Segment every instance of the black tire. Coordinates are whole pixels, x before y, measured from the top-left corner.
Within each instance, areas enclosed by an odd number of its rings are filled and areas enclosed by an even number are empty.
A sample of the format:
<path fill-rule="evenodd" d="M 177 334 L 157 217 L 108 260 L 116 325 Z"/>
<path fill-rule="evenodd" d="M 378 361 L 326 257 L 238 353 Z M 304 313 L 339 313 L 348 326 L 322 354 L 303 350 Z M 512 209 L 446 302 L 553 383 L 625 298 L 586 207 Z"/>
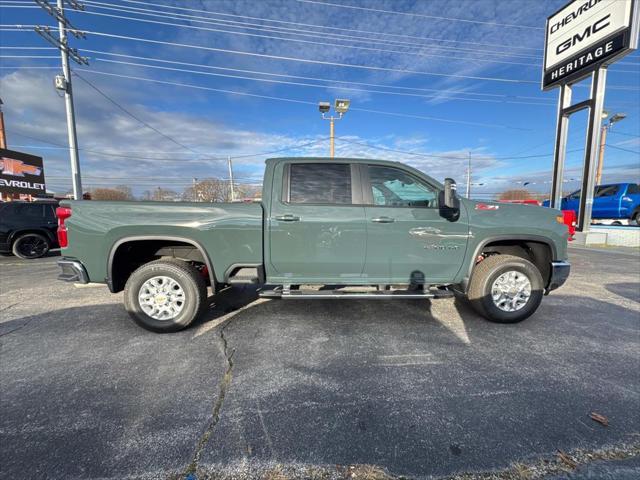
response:
<path fill-rule="evenodd" d="M 206 283 L 200 272 L 193 266 L 183 261 L 172 259 L 163 259 L 147 263 L 133 272 L 127 281 L 124 290 L 124 305 L 131 318 L 142 328 L 159 333 L 175 332 L 188 327 L 202 312 L 206 304 L 207 294 Z M 157 276 L 168 277 L 178 283 L 184 293 L 184 300 L 180 311 L 174 318 L 166 319 L 155 319 L 143 311 L 138 298 L 141 289 L 147 280 Z"/>
<path fill-rule="evenodd" d="M 498 323 L 517 323 L 529 317 L 536 311 L 542 300 L 544 287 L 543 280 L 539 270 L 534 264 L 523 258 L 511 255 L 493 255 L 486 258 L 474 267 L 467 296 L 473 308 L 481 315 L 490 321 Z M 503 274 L 510 271 L 515 271 L 526 276 L 531 286 L 531 291 L 528 301 L 519 309 L 515 311 L 506 311 L 498 307 L 494 302 L 491 289 L 495 281 Z"/>
<path fill-rule="evenodd" d="M 632 214 L 631 218 L 631 222 L 633 225 L 640 226 L 640 209 L 638 209 Z"/>
<path fill-rule="evenodd" d="M 49 239 L 42 235 L 37 233 L 27 233 L 17 237 L 12 244 L 12 251 L 15 256 L 24 259 L 33 259 L 40 258 L 47 254 L 51 246 Z"/>

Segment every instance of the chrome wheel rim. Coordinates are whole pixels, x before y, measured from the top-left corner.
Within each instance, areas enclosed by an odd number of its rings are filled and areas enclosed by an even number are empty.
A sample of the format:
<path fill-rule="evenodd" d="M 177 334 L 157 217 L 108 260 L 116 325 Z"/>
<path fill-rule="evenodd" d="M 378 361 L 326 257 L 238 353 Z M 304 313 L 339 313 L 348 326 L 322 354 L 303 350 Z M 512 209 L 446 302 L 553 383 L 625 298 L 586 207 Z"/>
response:
<path fill-rule="evenodd" d="M 170 277 L 164 276 L 156 276 L 145 281 L 139 289 L 138 298 L 139 305 L 145 314 L 154 319 L 162 321 L 172 320 L 178 316 L 184 307 L 185 301 L 185 294 L 183 289 L 180 284 Z"/>
<path fill-rule="evenodd" d="M 513 312 L 521 310 L 528 302 L 531 296 L 531 283 L 528 277 L 523 273 L 519 271 L 512 270 L 501 274 L 493 283 L 491 290 L 491 294 L 494 305 L 500 309 L 507 312 Z"/>

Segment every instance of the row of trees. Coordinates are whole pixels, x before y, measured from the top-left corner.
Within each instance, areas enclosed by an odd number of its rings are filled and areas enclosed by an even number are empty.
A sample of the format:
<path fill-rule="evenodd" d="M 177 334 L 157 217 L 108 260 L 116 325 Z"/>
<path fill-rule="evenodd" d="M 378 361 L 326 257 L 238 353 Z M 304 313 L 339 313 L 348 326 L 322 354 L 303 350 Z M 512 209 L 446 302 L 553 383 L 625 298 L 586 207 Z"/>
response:
<path fill-rule="evenodd" d="M 185 189 L 182 194 L 170 189 L 159 187 L 152 190 L 147 190 L 142 193 L 140 200 L 163 201 L 174 201 L 178 200 L 196 202 L 228 202 L 232 200 L 229 181 L 213 178 L 202 180 Z M 131 188 L 125 185 L 108 188 L 104 187 L 92 189 L 90 193 L 92 200 L 107 201 L 113 201 L 136 200 Z M 261 198 L 261 188 L 248 185 L 234 185 L 234 196 L 236 200 L 248 198 Z"/>
<path fill-rule="evenodd" d="M 533 200 L 543 201 L 548 199 L 549 195 L 547 194 L 534 193 L 529 191 L 526 189 L 511 189 L 503 192 L 498 195 L 497 200 L 507 201 L 508 200 L 528 200 L 535 199 Z"/>

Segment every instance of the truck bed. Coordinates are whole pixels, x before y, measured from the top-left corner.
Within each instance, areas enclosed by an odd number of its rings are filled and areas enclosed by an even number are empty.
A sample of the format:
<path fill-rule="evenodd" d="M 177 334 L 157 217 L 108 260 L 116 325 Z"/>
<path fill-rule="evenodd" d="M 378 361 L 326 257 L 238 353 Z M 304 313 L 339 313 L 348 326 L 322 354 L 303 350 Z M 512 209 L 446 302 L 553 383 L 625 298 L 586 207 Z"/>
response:
<path fill-rule="evenodd" d="M 234 264 L 263 264 L 263 209 L 260 203 L 204 203 L 182 202 L 118 202 L 84 201 L 63 201 L 61 205 L 72 209 L 72 215 L 65 223 L 68 229 L 69 246 L 62 251 L 62 255 L 76 258 L 83 263 L 92 282 L 104 282 L 108 275 L 108 260 L 113 249 L 123 241 L 171 237 L 178 241 L 182 239 L 198 246 L 209 255 L 217 279 L 222 279 L 226 271 Z"/>

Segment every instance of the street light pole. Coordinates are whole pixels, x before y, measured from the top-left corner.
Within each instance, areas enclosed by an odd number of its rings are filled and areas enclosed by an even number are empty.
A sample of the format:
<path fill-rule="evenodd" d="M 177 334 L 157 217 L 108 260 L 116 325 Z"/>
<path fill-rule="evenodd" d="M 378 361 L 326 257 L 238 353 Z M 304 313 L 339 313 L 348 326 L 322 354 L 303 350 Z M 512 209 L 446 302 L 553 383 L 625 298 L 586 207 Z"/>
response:
<path fill-rule="evenodd" d="M 335 120 L 333 116 L 331 116 L 330 119 L 330 157 L 333 158 L 335 157 L 335 141 L 334 128 Z"/>
<path fill-rule="evenodd" d="M 350 104 L 350 100 L 344 99 L 336 99 L 334 105 L 334 109 L 338 116 L 331 115 L 327 118 L 326 114 L 331 110 L 331 104 L 328 102 L 319 102 L 319 109 L 322 119 L 330 121 L 330 158 L 335 158 L 335 121 L 343 118 L 343 116 L 349 108 Z"/>

